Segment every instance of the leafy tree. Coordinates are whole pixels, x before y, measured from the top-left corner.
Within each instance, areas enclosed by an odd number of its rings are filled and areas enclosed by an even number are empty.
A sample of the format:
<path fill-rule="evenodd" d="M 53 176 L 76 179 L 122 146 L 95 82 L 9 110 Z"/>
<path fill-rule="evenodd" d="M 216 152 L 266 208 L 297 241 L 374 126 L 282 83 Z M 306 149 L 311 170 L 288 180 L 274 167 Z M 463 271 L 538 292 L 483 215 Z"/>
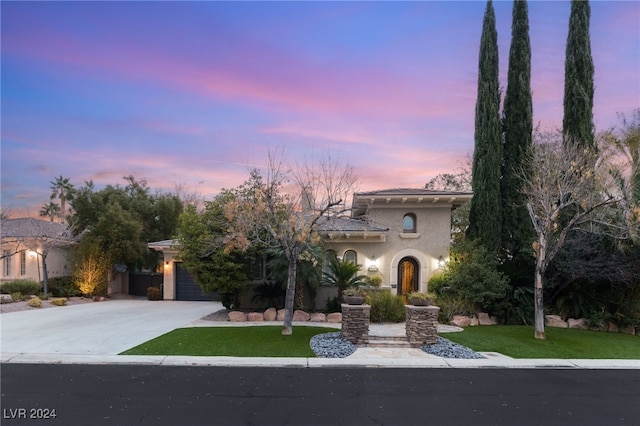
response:
<path fill-rule="evenodd" d="M 488 0 L 485 12 L 480 47 L 479 62 L 478 91 L 476 105 L 473 164 L 472 169 L 472 187 L 474 195 L 470 205 L 469 225 L 467 236 L 471 239 L 479 239 L 484 246 L 491 252 L 497 252 L 500 246 L 501 238 L 500 176 L 502 156 L 502 142 L 499 110 L 500 106 L 500 92 L 498 74 L 498 49 L 495 16 L 492 2 Z"/>
<path fill-rule="evenodd" d="M 212 201 L 207 203 L 203 212 L 198 213 L 195 206 L 191 205 L 181 214 L 178 231 L 179 239 L 179 255 L 185 269 L 193 275 L 196 283 L 202 287 L 203 293 L 218 292 L 218 296 L 225 307 L 229 309 L 238 307 L 240 293 L 246 288 L 248 278 L 243 254 L 238 250 L 225 251 L 224 241 L 224 234 L 228 224 L 224 216 L 224 205 L 234 199 L 233 195 L 228 192 L 224 191 Z"/>
<path fill-rule="evenodd" d="M 531 174 L 524 178 L 524 192 L 527 197 L 527 208 L 537 236 L 535 244 L 536 261 L 534 282 L 535 294 L 534 298 L 535 310 L 535 338 L 545 339 L 543 285 L 548 266 L 573 232 L 581 231 L 608 234 L 616 238 L 623 238 L 629 235 L 628 227 L 611 222 L 611 213 L 605 206 L 614 206 L 624 200 L 623 194 L 612 192 L 611 174 L 607 160 L 603 155 L 581 148 L 576 144 L 559 143 L 560 134 L 540 134 L 538 142 L 533 144 L 530 156 L 526 162 Z"/>
<path fill-rule="evenodd" d="M 528 7 L 526 1 L 517 0 L 513 2 L 512 23 L 512 35 L 509 60 L 508 81 L 503 110 L 503 121 L 504 143 L 501 186 L 502 236 L 501 244 L 506 258 L 522 266 L 522 263 L 531 263 L 531 244 L 536 237 L 526 209 L 526 198 L 521 190 L 522 182 L 521 175 L 527 171 L 522 168 L 532 143 L 532 101 L 530 84 L 531 76 L 531 49 L 529 37 Z"/>
<path fill-rule="evenodd" d="M 289 335 L 293 332 L 291 325 L 296 291 L 298 260 L 303 253 L 320 242 L 320 238 L 317 232 L 318 222 L 321 218 L 339 214 L 344 210 L 343 201 L 347 195 L 352 193 L 355 181 L 350 167 L 342 165 L 328 156 L 318 163 L 300 165 L 292 170 L 286 168 L 283 161 L 270 152 L 267 172 L 253 170 L 248 181 L 236 190 L 237 202 L 228 204 L 225 210 L 225 215 L 232 225 L 227 234 L 227 249 L 237 248 L 244 251 L 253 246 L 264 247 L 277 247 L 283 251 L 288 263 L 288 272 L 285 303 L 285 313 L 282 334 Z"/>
<path fill-rule="evenodd" d="M 145 268 L 155 270 L 158 263 L 158 254 L 147 249 L 147 243 L 171 238 L 175 236 L 179 216 L 182 211 L 182 204 L 177 196 L 168 194 L 151 194 L 145 180 L 137 181 L 132 175 L 124 178 L 126 185 L 109 185 L 98 191 L 90 180 L 84 186 L 76 190 L 72 201 L 73 213 L 69 219 L 74 235 L 80 235 L 101 247 L 109 259 L 114 262 L 127 265 L 131 268 Z"/>
<path fill-rule="evenodd" d="M 426 189 L 445 191 L 454 191 L 467 192 L 471 191 L 471 164 L 469 160 L 464 165 L 460 165 L 455 173 L 448 173 L 440 174 L 433 178 L 424 185 Z M 451 223 L 451 238 L 454 243 L 464 240 L 467 230 L 469 226 L 470 202 L 466 202 L 452 212 Z"/>
<path fill-rule="evenodd" d="M 592 150 L 596 148 L 594 137 L 593 112 L 594 82 L 594 67 L 591 52 L 589 28 L 590 22 L 590 5 L 588 0 L 572 0 L 566 49 L 565 64 L 563 135 L 565 144 L 577 144 L 582 147 Z"/>

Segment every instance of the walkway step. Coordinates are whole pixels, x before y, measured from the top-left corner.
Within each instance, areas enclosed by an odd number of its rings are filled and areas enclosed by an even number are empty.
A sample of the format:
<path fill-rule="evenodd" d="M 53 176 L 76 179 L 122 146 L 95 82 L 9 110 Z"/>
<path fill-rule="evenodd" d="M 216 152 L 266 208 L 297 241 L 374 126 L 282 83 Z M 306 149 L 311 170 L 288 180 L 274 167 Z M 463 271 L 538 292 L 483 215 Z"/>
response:
<path fill-rule="evenodd" d="M 370 339 L 366 347 L 383 348 L 411 348 L 411 345 L 404 339 L 403 341 L 395 340 L 386 340 Z"/>
<path fill-rule="evenodd" d="M 407 341 L 407 337 L 403 335 L 401 336 L 395 336 L 381 335 L 371 334 L 370 332 L 369 337 L 371 339 L 377 340 L 392 341 L 401 342 L 405 342 Z"/>

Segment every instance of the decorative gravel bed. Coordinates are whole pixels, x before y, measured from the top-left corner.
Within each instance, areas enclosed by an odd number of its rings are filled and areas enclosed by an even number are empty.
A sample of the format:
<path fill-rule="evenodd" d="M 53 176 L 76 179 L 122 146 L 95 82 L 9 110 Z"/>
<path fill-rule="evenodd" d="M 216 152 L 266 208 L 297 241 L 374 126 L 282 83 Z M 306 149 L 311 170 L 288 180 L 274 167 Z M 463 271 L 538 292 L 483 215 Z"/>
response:
<path fill-rule="evenodd" d="M 344 358 L 349 356 L 357 349 L 356 345 L 342 339 L 340 331 L 339 332 L 325 333 L 311 337 L 310 345 L 316 356 L 323 358 Z M 436 344 L 423 346 L 422 350 L 433 355 L 446 358 L 475 359 L 481 359 L 485 357 L 466 347 L 450 341 L 438 336 Z"/>
<path fill-rule="evenodd" d="M 422 347 L 423 351 L 429 354 L 445 358 L 474 359 L 484 359 L 485 357 L 475 352 L 469 348 L 453 342 L 447 339 L 438 336 L 436 344 L 430 345 L 426 345 Z"/>
<path fill-rule="evenodd" d="M 341 338 L 341 332 L 331 332 L 329 333 L 325 333 L 313 336 L 310 341 L 310 345 L 316 356 L 323 358 L 344 358 L 352 354 L 358 348 L 354 344 Z"/>

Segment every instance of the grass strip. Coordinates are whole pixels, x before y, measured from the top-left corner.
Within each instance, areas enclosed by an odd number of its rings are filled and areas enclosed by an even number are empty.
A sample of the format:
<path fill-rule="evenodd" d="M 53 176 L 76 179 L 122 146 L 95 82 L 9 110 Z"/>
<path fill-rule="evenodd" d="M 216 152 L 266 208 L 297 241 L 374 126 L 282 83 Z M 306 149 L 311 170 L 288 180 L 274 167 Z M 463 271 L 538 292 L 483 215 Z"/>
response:
<path fill-rule="evenodd" d="M 448 333 L 442 337 L 463 345 L 480 352 L 498 352 L 514 358 L 545 358 L 568 359 L 640 359 L 640 337 L 618 333 L 599 332 L 587 330 L 545 327 L 546 340 L 534 339 L 534 326 L 502 326 L 485 326 L 469 327 L 459 333 Z"/>
<path fill-rule="evenodd" d="M 260 357 L 316 357 L 310 346 L 310 340 L 314 335 L 337 331 L 331 328 L 303 326 L 293 328 L 293 334 L 289 336 L 283 336 L 281 332 L 282 326 L 245 326 L 241 327 L 203 327 L 179 328 L 121 353 L 120 355 L 174 355 L 207 356 Z"/>

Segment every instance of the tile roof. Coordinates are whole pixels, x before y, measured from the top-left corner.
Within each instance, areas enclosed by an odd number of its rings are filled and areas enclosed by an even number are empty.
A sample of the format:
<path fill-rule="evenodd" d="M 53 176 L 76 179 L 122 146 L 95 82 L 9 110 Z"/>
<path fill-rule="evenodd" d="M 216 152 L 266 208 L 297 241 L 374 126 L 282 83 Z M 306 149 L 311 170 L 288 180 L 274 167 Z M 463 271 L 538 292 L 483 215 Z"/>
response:
<path fill-rule="evenodd" d="M 344 231 L 357 232 L 384 232 L 389 230 L 389 228 L 371 221 L 342 217 L 327 217 L 321 219 L 318 223 L 318 229 L 321 233 L 328 232 Z"/>
<path fill-rule="evenodd" d="M 354 196 L 357 197 L 384 196 L 440 196 L 463 195 L 472 195 L 472 192 L 458 191 L 450 191 L 434 190 L 422 188 L 394 188 L 390 189 L 387 189 L 355 193 Z"/>
<path fill-rule="evenodd" d="M 73 240 L 72 236 L 66 225 L 45 220 L 41 220 L 32 218 L 20 218 L 18 219 L 9 219 L 3 220 L 0 224 L 0 238 L 44 237 L 57 238 L 70 241 Z"/>

